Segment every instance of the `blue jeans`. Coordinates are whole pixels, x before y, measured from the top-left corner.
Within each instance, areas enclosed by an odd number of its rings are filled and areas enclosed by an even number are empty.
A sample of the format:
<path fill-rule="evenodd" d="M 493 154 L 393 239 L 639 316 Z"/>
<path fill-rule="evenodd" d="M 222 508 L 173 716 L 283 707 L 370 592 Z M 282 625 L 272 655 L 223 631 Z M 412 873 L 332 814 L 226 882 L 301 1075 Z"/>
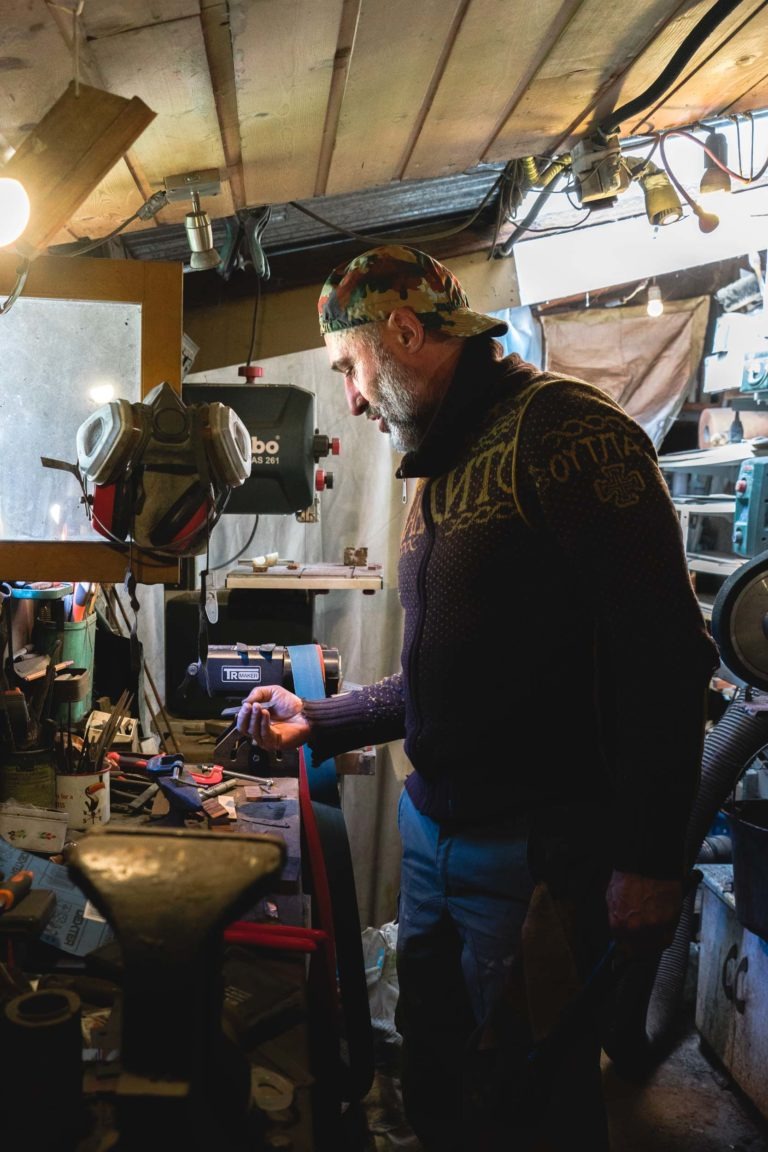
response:
<path fill-rule="evenodd" d="M 419 813 L 404 790 L 399 803 L 398 821 L 402 845 L 401 882 L 398 917 L 397 962 L 399 992 L 395 1024 L 403 1038 L 402 1087 L 405 1113 L 426 1152 L 486 1152 L 529 1147 L 523 1136 L 527 1126 L 548 1125 L 547 1112 L 559 1112 L 565 1127 L 560 1145 L 555 1134 L 552 1147 L 571 1148 L 575 1123 L 586 1137 L 590 1152 L 602 1152 L 608 1145 L 600 1075 L 600 1045 L 595 1031 L 580 1029 L 575 1065 L 565 1070 L 560 1109 L 557 1093 L 530 1118 L 521 1119 L 521 1112 L 529 1111 L 524 1079 L 515 1077 L 516 1063 L 490 1065 L 501 1086 L 489 1122 L 469 1103 L 468 1082 L 484 1074 L 485 1065 L 477 1061 L 478 1039 L 490 1021 L 513 1021 L 511 1032 L 525 1062 L 529 1041 L 525 1029 L 517 1036 L 517 1017 L 499 1016 L 499 1003 L 509 1002 L 510 988 L 521 988 L 521 932 L 535 881 L 529 869 L 528 830 L 524 819 L 451 831 Z M 582 890 L 578 861 L 568 881 Z"/>

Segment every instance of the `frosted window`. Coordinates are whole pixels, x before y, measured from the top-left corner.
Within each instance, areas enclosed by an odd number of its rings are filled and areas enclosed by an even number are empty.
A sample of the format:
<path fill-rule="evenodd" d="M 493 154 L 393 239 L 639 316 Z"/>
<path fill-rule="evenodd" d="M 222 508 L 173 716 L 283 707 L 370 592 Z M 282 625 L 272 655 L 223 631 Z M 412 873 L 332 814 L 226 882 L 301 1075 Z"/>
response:
<path fill-rule="evenodd" d="M 0 320 L 0 540 L 104 540 L 91 527 L 81 502 L 81 490 L 73 474 L 42 467 L 40 456 L 76 462 L 76 431 L 85 418 L 108 400 L 122 398 L 133 402 L 141 399 L 141 304 L 133 303 L 20 298 Z"/>

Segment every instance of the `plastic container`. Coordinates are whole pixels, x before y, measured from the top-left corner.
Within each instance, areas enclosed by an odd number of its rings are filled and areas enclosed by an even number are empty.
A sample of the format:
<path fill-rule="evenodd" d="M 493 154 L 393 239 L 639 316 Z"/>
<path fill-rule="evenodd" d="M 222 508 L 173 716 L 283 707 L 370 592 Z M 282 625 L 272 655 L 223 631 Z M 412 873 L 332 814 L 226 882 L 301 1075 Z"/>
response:
<path fill-rule="evenodd" d="M 41 653 L 51 655 L 58 639 L 63 642 L 59 661 L 72 660 L 74 669 L 88 672 L 88 688 L 83 698 L 74 702 L 57 704 L 53 712 L 53 718 L 63 724 L 74 723 L 90 712 L 92 705 L 92 689 L 97 613 L 92 613 L 81 621 L 67 621 L 60 623 L 38 619 L 35 623 L 33 636 L 35 648 Z"/>
<path fill-rule="evenodd" d="M 724 808 L 731 838 L 735 910 L 737 919 L 741 925 L 768 942 L 768 798 L 732 802 Z"/>
<path fill-rule="evenodd" d="M 0 762 L 0 801 L 15 800 L 18 804 L 32 805 L 42 808 L 55 808 L 55 779 L 54 754 L 51 749 L 36 749 L 20 751 L 6 751 Z"/>

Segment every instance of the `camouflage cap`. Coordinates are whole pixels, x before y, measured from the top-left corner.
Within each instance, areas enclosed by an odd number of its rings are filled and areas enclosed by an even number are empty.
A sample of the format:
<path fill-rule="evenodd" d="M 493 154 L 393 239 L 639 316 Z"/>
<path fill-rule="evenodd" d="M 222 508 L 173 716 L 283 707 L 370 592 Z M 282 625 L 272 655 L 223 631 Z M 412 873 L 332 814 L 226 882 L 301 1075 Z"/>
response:
<path fill-rule="evenodd" d="M 395 308 L 405 306 L 412 308 L 426 329 L 460 337 L 468 337 L 484 332 L 500 336 L 508 330 L 507 322 L 471 310 L 465 293 L 456 277 L 444 266 L 423 252 L 405 245 L 391 244 L 372 249 L 333 270 L 324 284 L 318 303 L 320 330 L 323 335 L 386 319 Z"/>

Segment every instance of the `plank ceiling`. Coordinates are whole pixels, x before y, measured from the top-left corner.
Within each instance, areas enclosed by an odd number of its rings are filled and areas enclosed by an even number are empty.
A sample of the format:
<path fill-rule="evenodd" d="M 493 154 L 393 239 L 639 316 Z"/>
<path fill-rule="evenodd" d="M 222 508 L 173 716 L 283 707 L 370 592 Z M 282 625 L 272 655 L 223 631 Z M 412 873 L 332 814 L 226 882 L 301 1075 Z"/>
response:
<path fill-rule="evenodd" d="M 264 248 L 307 248 L 336 234 L 293 207 L 297 202 L 333 224 L 368 235 L 468 215 L 477 210 L 506 164 L 515 158 L 559 156 L 612 113 L 650 92 L 653 98 L 619 125 L 622 138 L 768 108 L 768 3 L 750 0 L 725 6 L 725 0 L 636 0 L 632 5 L 606 0 L 278 0 L 2 0 L 0 7 L 0 146 L 16 148 L 73 80 L 128 97 L 139 96 L 157 116 L 72 218 L 57 242 L 108 236 L 174 174 L 218 169 L 222 190 L 203 200 L 219 234 L 236 211 L 274 206 Z M 134 220 L 122 233 L 128 255 L 141 258 L 183 258 L 185 201 L 168 204 L 152 221 Z M 471 248 L 490 244 L 488 221 L 460 241 Z M 714 25 L 694 50 L 685 48 L 708 21 Z"/>

